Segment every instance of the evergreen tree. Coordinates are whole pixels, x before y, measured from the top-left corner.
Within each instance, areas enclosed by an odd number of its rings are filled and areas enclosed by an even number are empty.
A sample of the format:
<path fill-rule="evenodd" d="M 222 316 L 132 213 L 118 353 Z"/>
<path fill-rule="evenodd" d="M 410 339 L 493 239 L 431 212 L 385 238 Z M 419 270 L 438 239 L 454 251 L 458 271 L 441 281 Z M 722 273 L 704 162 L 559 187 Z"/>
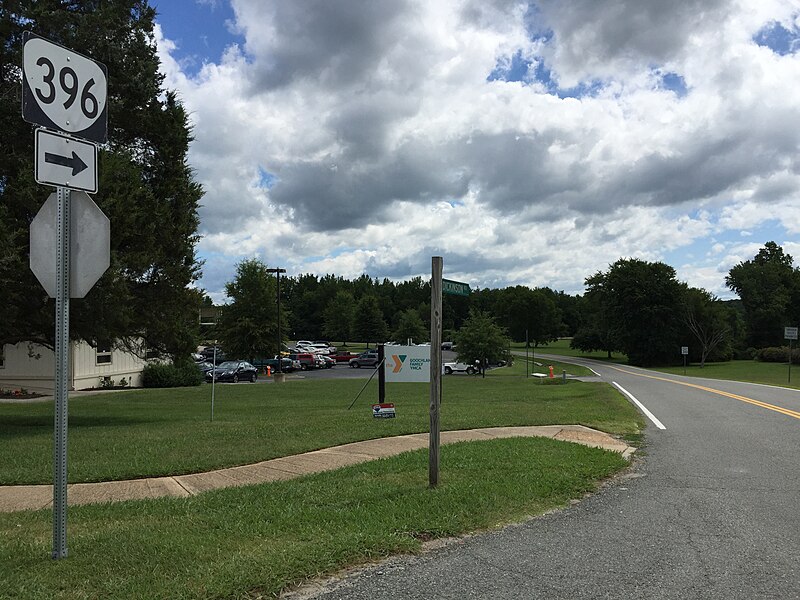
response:
<path fill-rule="evenodd" d="M 276 355 L 280 350 L 277 337 L 277 287 L 276 278 L 267 272 L 267 266 L 256 258 L 238 263 L 235 280 L 226 284 L 226 293 L 231 302 L 222 306 L 217 331 L 224 350 L 230 358 L 251 360 L 260 357 Z M 286 324 L 286 316 L 282 313 L 281 322 Z M 285 338 L 282 330 L 281 337 Z"/>
<path fill-rule="evenodd" d="M 355 302 L 351 293 L 344 291 L 339 291 L 328 304 L 324 312 L 324 321 L 323 332 L 326 337 L 331 340 L 341 341 L 345 343 L 352 338 L 355 310 Z"/>
<path fill-rule="evenodd" d="M 111 221 L 111 267 L 84 299 L 71 301 L 70 337 L 90 341 L 111 340 L 141 354 L 154 351 L 175 357 L 188 354 L 196 344 L 198 296 L 190 287 L 200 274 L 195 252 L 198 222 L 197 207 L 202 194 L 186 161 L 191 134 L 186 113 L 174 92 L 164 89 L 153 34 L 155 11 L 145 0 L 7 0 L 0 4 L 0 131 L 0 287 L 0 300 L 6 312 L 0 322 L 0 344 L 33 340 L 52 347 L 54 332 L 53 300 L 48 299 L 28 267 L 28 225 L 52 190 L 33 182 L 33 128 L 20 116 L 22 33 L 26 29 L 105 64 L 108 69 L 108 142 L 99 152 L 99 191 L 93 198 Z"/>
<path fill-rule="evenodd" d="M 398 318 L 396 327 L 393 334 L 394 339 L 403 345 L 407 340 L 411 339 L 418 343 L 428 340 L 430 336 L 429 330 L 426 331 L 426 327 L 417 310 L 410 308 L 401 312 Z"/>
<path fill-rule="evenodd" d="M 371 295 L 366 295 L 357 303 L 356 314 L 353 330 L 353 334 L 358 341 L 367 342 L 367 346 L 371 342 L 384 342 L 388 334 L 388 328 L 379 305 L 376 297 Z"/>

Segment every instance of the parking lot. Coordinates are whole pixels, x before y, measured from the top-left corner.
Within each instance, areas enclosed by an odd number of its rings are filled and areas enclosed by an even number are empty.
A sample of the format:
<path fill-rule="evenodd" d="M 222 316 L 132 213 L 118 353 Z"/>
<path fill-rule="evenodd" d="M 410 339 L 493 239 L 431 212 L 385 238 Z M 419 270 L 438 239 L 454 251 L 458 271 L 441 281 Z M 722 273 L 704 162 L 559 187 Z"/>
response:
<path fill-rule="evenodd" d="M 342 362 L 331 368 L 327 369 L 315 369 L 304 371 L 295 371 L 290 373 L 286 373 L 285 377 L 289 380 L 338 379 L 367 379 L 376 371 L 371 367 L 351 368 L 348 363 Z M 442 358 L 443 362 L 451 362 L 456 360 L 456 352 L 450 351 L 442 351 Z M 256 384 L 273 383 L 272 377 L 266 376 L 261 369 Z M 451 376 L 461 376 L 464 374 L 456 373 Z M 375 374 L 375 380 L 379 376 Z"/>

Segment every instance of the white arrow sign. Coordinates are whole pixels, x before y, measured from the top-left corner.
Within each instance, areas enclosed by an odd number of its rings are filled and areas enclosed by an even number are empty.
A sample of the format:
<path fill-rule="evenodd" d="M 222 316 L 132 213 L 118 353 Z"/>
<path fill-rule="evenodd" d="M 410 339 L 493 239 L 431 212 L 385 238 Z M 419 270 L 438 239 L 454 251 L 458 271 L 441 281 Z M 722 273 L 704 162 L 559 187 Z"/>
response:
<path fill-rule="evenodd" d="M 35 137 L 35 154 L 36 158 L 35 167 L 35 178 L 38 183 L 66 187 L 93 193 L 97 191 L 97 149 L 95 145 L 60 134 L 53 133 L 42 129 L 37 129 Z"/>

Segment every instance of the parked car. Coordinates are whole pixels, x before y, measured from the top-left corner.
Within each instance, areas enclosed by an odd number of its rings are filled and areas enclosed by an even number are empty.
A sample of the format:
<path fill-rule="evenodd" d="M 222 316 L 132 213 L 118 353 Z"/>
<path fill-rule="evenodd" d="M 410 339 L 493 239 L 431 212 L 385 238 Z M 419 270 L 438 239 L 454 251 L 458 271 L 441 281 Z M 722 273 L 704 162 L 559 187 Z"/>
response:
<path fill-rule="evenodd" d="M 329 350 L 329 354 L 336 354 L 338 350 L 339 349 L 335 346 L 331 345 L 330 342 L 323 340 L 315 340 L 313 345 L 321 344 L 328 348 Z"/>
<path fill-rule="evenodd" d="M 216 359 L 216 364 L 218 365 L 226 361 L 226 355 L 218 346 L 215 354 L 213 346 L 209 346 L 204 349 L 200 353 L 205 361 L 212 362 Z"/>
<path fill-rule="evenodd" d="M 441 349 L 444 350 L 449 350 L 447 351 L 453 350 L 455 345 L 453 342 L 449 341 L 443 341 L 441 345 Z"/>
<path fill-rule="evenodd" d="M 214 365 L 210 362 L 204 361 L 194 363 L 201 372 L 204 375 L 214 368 Z"/>
<path fill-rule="evenodd" d="M 250 363 L 243 361 L 225 361 L 213 369 L 206 373 L 206 381 L 210 382 L 213 375 L 220 382 L 229 381 L 235 383 L 242 381 L 249 381 L 254 383 L 257 379 L 257 369 Z"/>
<path fill-rule="evenodd" d="M 377 351 L 367 351 L 349 360 L 349 366 L 353 368 L 358 368 L 365 366 L 377 367 L 379 360 Z"/>
<path fill-rule="evenodd" d="M 306 352 L 290 353 L 289 356 L 289 359 L 299 361 L 301 370 L 307 370 L 317 368 L 316 355 L 312 353 Z"/>
<path fill-rule="evenodd" d="M 313 343 L 309 348 L 316 352 L 324 355 L 328 355 L 335 352 L 336 348 L 331 347 L 326 343 Z"/>
<path fill-rule="evenodd" d="M 474 374 L 479 371 L 476 366 L 458 362 L 449 362 L 444 364 L 444 373 L 449 375 L 455 372 L 464 372 L 470 375 Z"/>
<path fill-rule="evenodd" d="M 269 367 L 273 373 L 278 370 L 279 358 L 276 356 L 272 358 L 265 358 L 254 360 L 254 366 L 266 373 L 266 367 Z M 288 357 L 282 357 L 281 362 L 281 371 L 287 373 L 300 369 L 299 362 L 293 360 Z"/>
<path fill-rule="evenodd" d="M 336 365 L 336 361 L 334 358 L 329 355 L 320 355 L 323 360 L 324 360 L 325 364 L 325 368 L 331 368 L 335 366 Z"/>

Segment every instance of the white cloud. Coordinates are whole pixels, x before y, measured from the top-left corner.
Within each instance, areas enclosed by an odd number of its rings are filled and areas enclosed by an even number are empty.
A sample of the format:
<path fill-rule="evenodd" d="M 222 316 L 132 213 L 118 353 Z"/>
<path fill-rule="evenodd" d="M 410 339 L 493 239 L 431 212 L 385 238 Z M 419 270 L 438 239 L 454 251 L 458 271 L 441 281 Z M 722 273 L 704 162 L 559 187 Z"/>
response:
<path fill-rule="evenodd" d="M 158 30 L 157 40 L 167 85 L 179 90 L 196 128 L 189 159 L 204 187 L 201 251 L 231 264 L 253 254 L 296 271 L 333 272 L 351 278 L 363 272 L 397 278 L 426 274 L 432 254 L 442 254 L 463 279 L 480 286 L 524 283 L 580 292 L 584 278 L 624 255 L 653 260 L 705 241 L 708 247 L 682 266 L 693 279 L 719 290 L 721 269 L 742 247 L 728 247 L 714 239 L 727 232 L 758 232 L 760 226 L 779 222 L 789 237 L 800 229 L 800 130 L 789 125 L 800 119 L 800 55 L 781 56 L 752 42 L 753 35 L 770 20 L 787 22 L 799 12 L 793 2 L 613 0 L 609 2 L 541 0 L 538 9 L 507 1 L 277 2 L 235 0 L 236 28 L 246 42 L 230 47 L 219 64 L 206 63 L 194 78 L 183 73 L 176 49 Z M 562 88 L 601 79 L 604 83 L 594 94 L 563 99 L 547 92 L 552 83 L 487 81 L 498 63 L 510 69 L 515 55 L 524 57 L 546 67 Z M 689 91 L 684 95 L 664 87 L 662 73 L 681 75 Z M 222 270 L 201 283 L 219 289 Z M 549 42 L 529 32 L 553 32 Z M 266 186 L 263 172 L 277 178 Z"/>

